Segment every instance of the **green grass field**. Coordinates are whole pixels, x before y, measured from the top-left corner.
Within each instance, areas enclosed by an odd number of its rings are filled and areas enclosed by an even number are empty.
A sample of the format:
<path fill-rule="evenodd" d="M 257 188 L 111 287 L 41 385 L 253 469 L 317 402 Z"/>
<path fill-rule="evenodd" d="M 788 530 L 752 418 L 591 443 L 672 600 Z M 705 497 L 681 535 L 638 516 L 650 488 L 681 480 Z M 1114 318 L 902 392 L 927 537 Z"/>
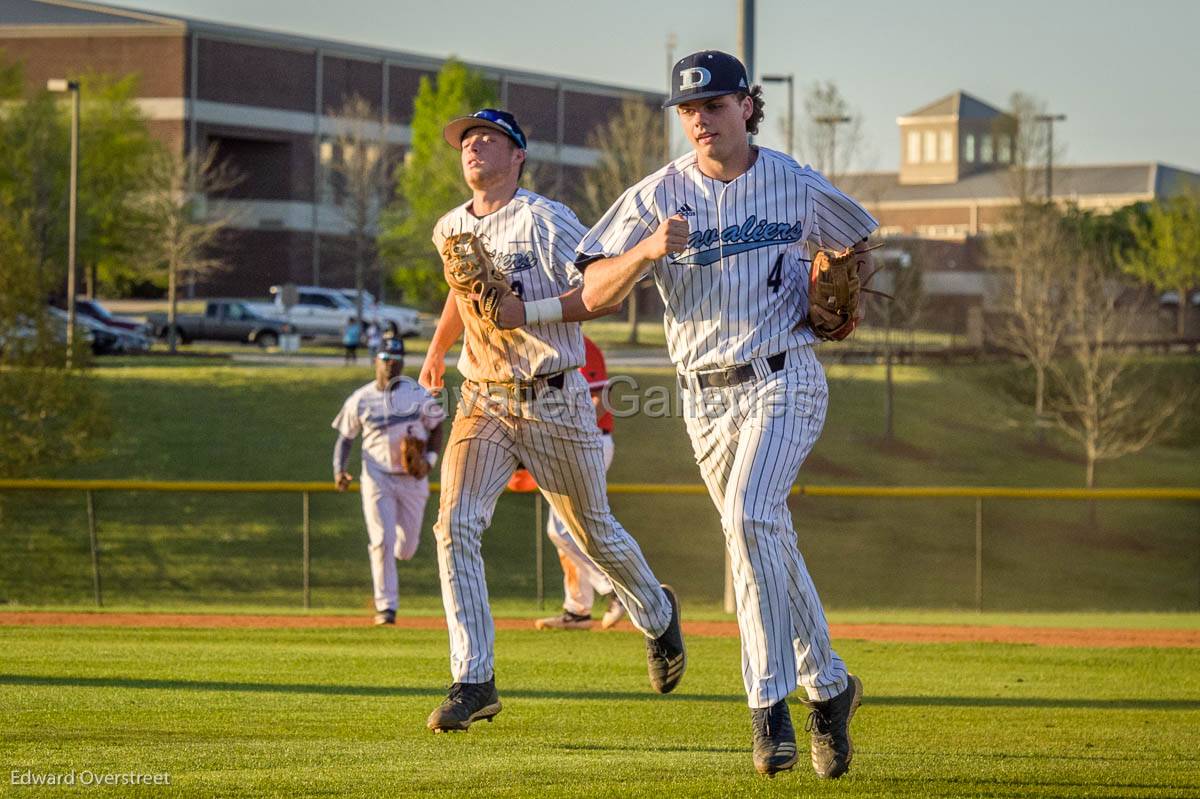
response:
<path fill-rule="evenodd" d="M 328 423 L 351 390 L 369 379 L 366 369 L 252 366 L 187 359 L 102 360 L 92 379 L 113 410 L 115 434 L 99 458 L 49 476 L 192 480 L 327 480 L 333 436 Z M 805 483 L 865 485 L 973 484 L 1079 486 L 1084 468 L 1064 442 L 1039 445 L 1016 421 L 1022 412 L 999 388 L 1013 379 L 1002 367 L 897 368 L 896 438 L 882 438 L 882 368 L 835 365 L 829 369 L 832 408 L 826 430 L 799 478 Z M 1200 605 L 1200 507 L 1195 503 L 1100 503 L 1095 526 L 1080 503 L 989 501 L 984 506 L 984 609 L 989 610 L 1195 611 Z M 125 605 L 262 605 L 292 608 L 300 604 L 300 497 L 103 493 L 96 500 L 106 603 Z M 974 606 L 974 507 L 972 501 L 799 499 L 793 505 L 802 551 L 830 608 L 969 608 Z M 0 600 L 17 605 L 88 604 L 92 596 L 85 503 L 81 494 L 2 493 L 0 497 Z M 717 607 L 722 593 L 723 546 L 715 511 L 705 496 L 616 496 L 613 509 L 640 541 L 657 573 L 678 586 L 694 607 Z M 370 591 L 358 497 L 319 494 L 313 498 L 313 602 L 320 609 L 362 609 Z M 612 482 L 699 482 L 680 418 L 619 418 Z M 529 495 L 503 497 L 484 545 L 492 596 L 527 609 L 534 595 L 534 504 Z M 1169 443 L 1100 467 L 1100 485 L 1195 486 L 1200 478 L 1200 432 L 1193 421 Z M 402 602 L 436 608 L 438 589 L 430 530 L 436 510 L 436 498 L 427 512 L 425 537 L 414 561 L 401 564 Z M 672 383 L 668 370 L 624 370 L 644 389 L 666 391 Z M 546 553 L 546 585 L 550 603 L 557 601 L 559 570 L 551 550 Z M 618 394 L 618 407 L 627 407 L 628 391 Z"/>
<path fill-rule="evenodd" d="M 838 641 L 838 649 L 866 684 L 865 702 L 854 723 L 856 754 L 851 774 L 837 783 L 819 783 L 802 759 L 796 771 L 769 781 L 753 773 L 736 640 L 693 636 L 689 643 L 689 671 L 677 693 L 665 698 L 649 693 L 641 642 L 636 634 L 499 632 L 497 674 L 504 710 L 493 724 L 478 724 L 465 734 L 436 736 L 423 729 L 428 712 L 441 700 L 447 680 L 445 631 L 373 630 L 205 630 L 2 627 L 0 631 L 0 707 L 5 708 L 0 744 L 5 795 L 159 795 L 245 797 L 338 796 L 619 796 L 1200 797 L 1200 652 L 1193 650 L 1093 650 L 1000 645 L 914 645 Z M 170 773 L 172 787 L 35 789 L 9 785 L 11 773 L 62 774 L 70 771 Z M 802 742 L 803 707 L 792 703 Z"/>

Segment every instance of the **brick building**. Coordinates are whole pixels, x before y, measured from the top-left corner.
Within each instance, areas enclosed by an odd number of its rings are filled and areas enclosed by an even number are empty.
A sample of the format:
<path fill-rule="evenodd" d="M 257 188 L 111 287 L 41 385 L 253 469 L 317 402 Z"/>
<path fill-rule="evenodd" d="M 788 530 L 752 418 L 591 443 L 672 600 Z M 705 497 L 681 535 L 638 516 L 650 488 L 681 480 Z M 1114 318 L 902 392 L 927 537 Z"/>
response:
<path fill-rule="evenodd" d="M 262 294 L 269 285 L 281 282 L 345 284 L 352 273 L 346 222 L 326 191 L 330 143 L 337 129 L 332 114 L 352 95 L 364 96 L 379 113 L 375 131 L 393 158 L 400 158 L 410 141 L 413 100 L 422 77 L 435 75 L 444 61 L 409 53 L 68 0 L 3 0 L 0 4 L 0 49 L 8 60 L 22 61 L 29 87 L 44 87 L 47 79 L 89 72 L 139 76 L 139 103 L 155 135 L 177 149 L 215 145 L 244 177 L 228 198 L 237 207 L 238 219 L 223 256 L 230 267 L 196 288 L 202 294 Z M 530 139 L 529 157 L 548 195 L 570 202 L 583 170 L 594 163 L 598 153 L 587 146 L 588 134 L 609 119 L 627 97 L 658 107 L 663 98 L 655 93 L 467 62 L 493 82 L 500 104 L 517 114 Z"/>
<path fill-rule="evenodd" d="M 1004 225 L 1005 211 L 1017 205 L 1020 186 L 1035 200 L 1046 199 L 1045 165 L 1030 166 L 1017 180 L 1013 163 L 1016 122 L 1012 116 L 965 92 L 957 91 L 899 118 L 900 169 L 896 172 L 838 175 L 837 183 L 865 204 L 881 223 L 880 234 L 890 242 L 884 253 L 921 262 L 925 297 L 939 306 L 938 317 L 955 330 L 964 330 L 972 308 L 987 309 L 996 287 L 994 276 L 986 270 L 985 235 Z M 1200 174 L 1159 163 L 1133 163 L 1110 165 L 1052 165 L 1051 191 L 1054 201 L 1106 214 L 1133 203 L 1165 198 L 1190 189 L 1200 192 Z"/>

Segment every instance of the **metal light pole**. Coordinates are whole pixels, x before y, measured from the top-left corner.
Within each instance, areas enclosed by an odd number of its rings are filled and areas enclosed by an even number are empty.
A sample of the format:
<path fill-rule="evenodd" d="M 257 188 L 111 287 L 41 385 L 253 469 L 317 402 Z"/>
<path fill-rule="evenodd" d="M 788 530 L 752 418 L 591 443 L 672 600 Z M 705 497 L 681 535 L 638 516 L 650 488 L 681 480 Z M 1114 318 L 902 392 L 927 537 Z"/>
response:
<path fill-rule="evenodd" d="M 1046 177 L 1046 201 L 1051 203 L 1053 195 L 1053 180 L 1052 176 L 1053 166 L 1053 135 L 1055 122 L 1065 121 L 1066 117 L 1064 114 L 1040 114 L 1035 116 L 1036 121 L 1046 123 L 1048 135 L 1047 146 Z"/>
<path fill-rule="evenodd" d="M 769 74 L 761 76 L 763 83 L 786 83 L 788 92 L 787 132 L 788 144 L 788 153 L 794 158 L 796 154 L 795 148 L 794 105 L 794 73 L 786 74 Z"/>
<path fill-rule="evenodd" d="M 80 85 L 78 81 L 63 79 L 52 79 L 47 82 L 47 89 L 52 92 L 70 92 L 72 96 L 72 109 L 70 141 L 69 216 L 68 247 L 66 358 L 66 365 L 68 369 L 72 367 L 76 312 L 76 246 L 77 216 L 78 143 L 79 135 Z"/>
<path fill-rule="evenodd" d="M 739 42 L 741 59 L 745 67 L 749 81 L 753 85 L 756 75 L 754 62 L 755 44 L 755 5 L 754 0 L 741 0 L 739 22 Z"/>
<path fill-rule="evenodd" d="M 848 116 L 817 116 L 813 120 L 820 124 L 828 125 L 830 129 L 830 161 L 828 178 L 831 183 L 834 182 L 836 173 L 836 133 L 837 125 L 851 122 L 852 118 Z"/>

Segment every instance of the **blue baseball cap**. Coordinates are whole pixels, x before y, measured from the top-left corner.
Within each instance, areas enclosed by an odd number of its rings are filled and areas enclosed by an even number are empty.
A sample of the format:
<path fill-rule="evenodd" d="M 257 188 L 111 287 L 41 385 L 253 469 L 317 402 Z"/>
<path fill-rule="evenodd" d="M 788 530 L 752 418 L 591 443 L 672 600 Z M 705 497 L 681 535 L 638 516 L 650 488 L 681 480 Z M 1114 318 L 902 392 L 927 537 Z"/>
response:
<path fill-rule="evenodd" d="M 694 53 L 679 60 L 672 69 L 669 77 L 670 97 L 662 108 L 667 108 L 686 102 L 728 94 L 751 91 L 746 68 L 738 58 L 720 51 L 707 50 Z"/>
<path fill-rule="evenodd" d="M 508 136 L 522 150 L 527 149 L 527 139 L 512 113 L 495 109 L 486 108 L 468 116 L 455 119 L 446 125 L 443 132 L 445 140 L 455 149 L 462 150 L 461 142 L 466 132 L 475 127 L 488 127 L 498 130 Z"/>
<path fill-rule="evenodd" d="M 386 338 L 382 341 L 380 349 L 375 357 L 379 360 L 393 360 L 402 361 L 405 356 L 405 347 L 402 339 L 398 338 Z"/>

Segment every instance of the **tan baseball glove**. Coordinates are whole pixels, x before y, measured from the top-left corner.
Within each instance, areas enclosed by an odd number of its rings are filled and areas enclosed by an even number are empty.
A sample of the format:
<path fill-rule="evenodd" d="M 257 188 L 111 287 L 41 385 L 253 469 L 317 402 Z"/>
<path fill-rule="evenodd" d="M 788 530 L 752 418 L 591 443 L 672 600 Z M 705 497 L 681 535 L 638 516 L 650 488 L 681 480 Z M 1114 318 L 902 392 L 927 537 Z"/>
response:
<path fill-rule="evenodd" d="M 857 250 L 850 248 L 839 251 L 820 249 L 813 258 L 810 278 L 808 326 L 820 339 L 841 341 L 850 336 L 862 318 L 859 312 L 861 293 L 865 291 L 890 298 L 888 294 L 866 288 L 866 284 L 875 273 L 859 274 L 866 263 L 865 254 L 871 248 Z"/>
<path fill-rule="evenodd" d="M 451 289 L 460 296 L 468 300 L 474 314 L 493 328 L 497 327 L 500 302 L 507 296 L 515 296 L 505 276 L 496 267 L 482 240 L 473 233 L 465 232 L 447 237 L 442 249 L 445 278 Z"/>
<path fill-rule="evenodd" d="M 430 473 L 430 465 L 426 457 L 426 441 L 413 436 L 407 436 L 401 440 L 401 461 L 406 473 L 412 477 L 419 479 L 425 478 Z"/>

